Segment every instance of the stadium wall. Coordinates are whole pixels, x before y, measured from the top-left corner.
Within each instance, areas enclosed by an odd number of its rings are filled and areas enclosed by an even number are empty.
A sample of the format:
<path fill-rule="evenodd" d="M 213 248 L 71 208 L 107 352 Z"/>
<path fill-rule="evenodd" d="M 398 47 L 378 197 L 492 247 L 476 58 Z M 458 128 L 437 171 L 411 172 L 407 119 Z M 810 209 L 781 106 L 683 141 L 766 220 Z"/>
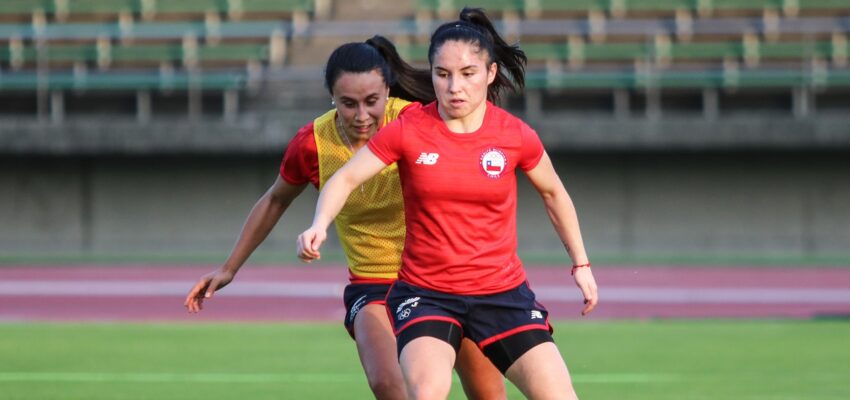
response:
<path fill-rule="evenodd" d="M 554 162 L 578 209 L 588 249 L 592 254 L 622 257 L 657 254 L 690 256 L 750 254 L 787 255 L 798 257 L 847 254 L 850 247 L 850 185 L 850 168 L 845 151 L 828 151 L 600 152 L 553 152 Z M 142 256 L 209 254 L 223 255 L 230 249 L 250 208 L 275 178 L 280 155 L 229 155 L 89 156 L 5 156 L 0 159 L 0 256 L 102 255 L 128 254 Z M 535 192 L 524 179 L 520 179 L 519 228 L 520 251 L 525 254 L 563 254 L 561 245 Z M 309 189 L 296 201 L 260 252 L 284 254 L 285 262 L 294 261 L 294 238 L 310 223 L 317 193 Z"/>

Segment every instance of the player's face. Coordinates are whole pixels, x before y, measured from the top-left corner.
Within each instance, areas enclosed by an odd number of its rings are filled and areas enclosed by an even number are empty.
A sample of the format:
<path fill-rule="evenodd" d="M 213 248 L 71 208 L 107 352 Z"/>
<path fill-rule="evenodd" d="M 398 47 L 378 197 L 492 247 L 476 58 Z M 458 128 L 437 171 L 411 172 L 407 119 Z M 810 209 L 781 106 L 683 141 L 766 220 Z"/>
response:
<path fill-rule="evenodd" d="M 443 43 L 434 54 L 432 65 L 432 79 L 440 109 L 444 116 L 454 119 L 464 118 L 480 107 L 484 106 L 487 96 L 487 88 L 495 79 L 497 65 L 489 61 L 488 54 L 476 45 L 461 41 L 450 40 Z"/>
<path fill-rule="evenodd" d="M 332 90 L 334 102 L 346 134 L 351 143 L 363 144 L 376 132 L 383 120 L 389 90 L 380 71 L 376 69 L 369 72 L 360 73 L 346 72 L 342 73 L 334 84 Z"/>

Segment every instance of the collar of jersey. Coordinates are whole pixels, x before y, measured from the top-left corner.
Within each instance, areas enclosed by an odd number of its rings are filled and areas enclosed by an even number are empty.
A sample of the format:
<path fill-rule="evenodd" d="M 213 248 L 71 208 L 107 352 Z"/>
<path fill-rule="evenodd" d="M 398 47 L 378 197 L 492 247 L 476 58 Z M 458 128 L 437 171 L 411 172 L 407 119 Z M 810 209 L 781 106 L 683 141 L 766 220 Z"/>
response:
<path fill-rule="evenodd" d="M 490 118 L 491 120 L 494 105 L 488 100 L 482 124 L 477 130 L 467 133 L 457 133 L 450 130 L 439 114 L 437 101 L 434 101 L 428 111 L 437 121 L 436 125 L 441 133 L 454 139 L 467 140 L 474 139 L 487 130 L 489 123 Z"/>

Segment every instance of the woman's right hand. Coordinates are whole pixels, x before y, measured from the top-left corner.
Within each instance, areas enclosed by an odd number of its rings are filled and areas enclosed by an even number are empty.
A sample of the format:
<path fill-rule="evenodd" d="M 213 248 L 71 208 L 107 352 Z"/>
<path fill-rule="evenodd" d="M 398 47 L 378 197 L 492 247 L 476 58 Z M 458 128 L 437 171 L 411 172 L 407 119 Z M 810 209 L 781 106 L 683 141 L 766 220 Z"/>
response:
<path fill-rule="evenodd" d="M 204 300 L 210 298 L 214 295 L 215 291 L 222 288 L 231 282 L 235 274 L 219 269 L 202 276 L 186 297 L 184 305 L 190 313 L 196 313 L 202 310 Z"/>
<path fill-rule="evenodd" d="M 297 245 L 298 257 L 304 262 L 308 263 L 321 258 L 320 247 L 327 238 L 327 234 L 325 230 L 319 229 L 313 226 L 308 229 L 298 236 Z"/>

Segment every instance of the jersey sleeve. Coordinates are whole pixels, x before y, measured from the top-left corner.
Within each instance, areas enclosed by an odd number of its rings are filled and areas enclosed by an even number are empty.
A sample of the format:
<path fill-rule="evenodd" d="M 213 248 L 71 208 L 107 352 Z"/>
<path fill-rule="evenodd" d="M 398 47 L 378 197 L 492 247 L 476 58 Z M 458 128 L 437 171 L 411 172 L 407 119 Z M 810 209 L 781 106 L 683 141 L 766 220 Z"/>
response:
<path fill-rule="evenodd" d="M 312 183 L 317 188 L 319 184 L 319 177 L 318 154 L 315 139 L 313 132 L 313 122 L 301 128 L 290 142 L 284 154 L 280 167 L 280 175 L 283 180 L 292 185 L 302 185 L 308 183 Z"/>
<path fill-rule="evenodd" d="M 402 152 L 402 135 L 403 119 L 399 118 L 387 125 L 377 132 L 367 143 L 368 148 L 385 164 L 388 165 L 400 160 Z"/>
<path fill-rule="evenodd" d="M 522 123 L 520 131 L 522 140 L 521 158 L 519 161 L 518 166 L 524 171 L 528 171 L 536 167 L 544 153 L 544 148 L 537 133 L 530 127 L 526 124 Z"/>

